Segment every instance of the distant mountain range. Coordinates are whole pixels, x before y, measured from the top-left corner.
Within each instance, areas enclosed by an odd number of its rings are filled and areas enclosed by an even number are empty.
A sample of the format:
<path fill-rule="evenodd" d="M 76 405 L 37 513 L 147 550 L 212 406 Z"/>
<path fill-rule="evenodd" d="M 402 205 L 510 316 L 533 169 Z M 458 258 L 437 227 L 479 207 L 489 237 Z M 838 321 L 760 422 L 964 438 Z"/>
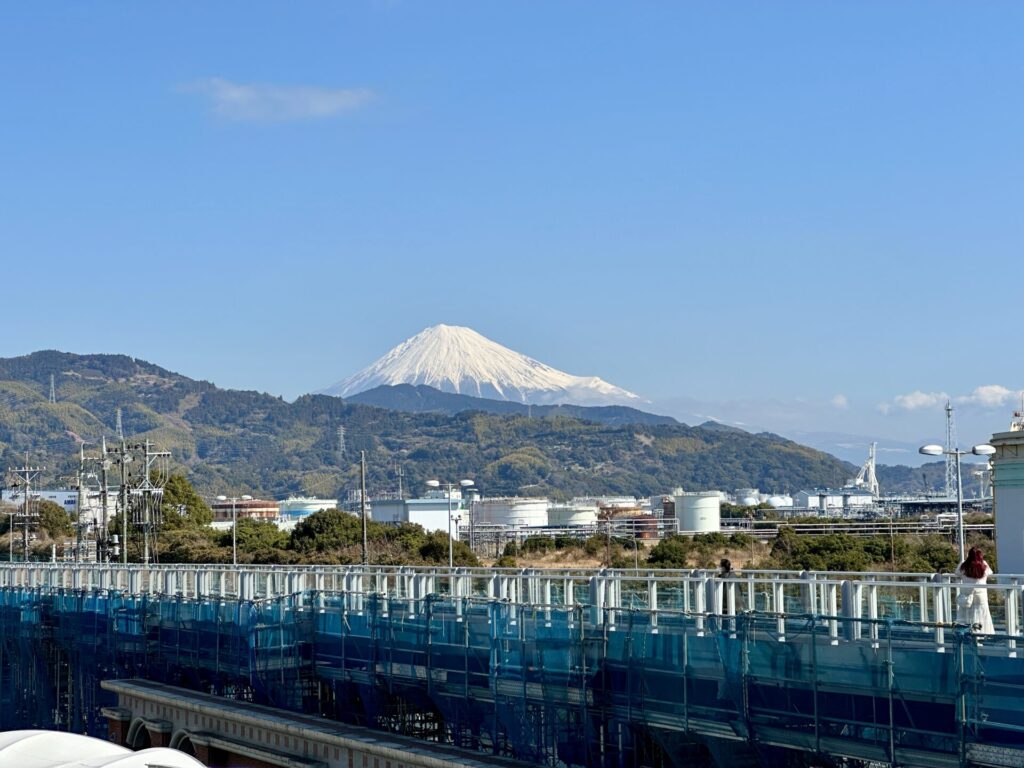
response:
<path fill-rule="evenodd" d="M 419 493 L 427 479 L 472 477 L 485 493 L 547 494 L 554 496 L 663 493 L 680 486 L 689 490 L 758 487 L 768 492 L 845 482 L 855 468 L 828 455 L 774 435 L 754 435 L 712 424 L 695 428 L 623 407 L 530 409 L 521 405 L 516 413 L 483 412 L 482 404 L 416 388 L 391 387 L 389 408 L 319 395 L 300 396 L 293 404 L 268 394 L 220 389 L 210 382 L 194 380 L 144 361 L 120 355 L 79 355 L 49 351 L 0 361 L 0 460 L 12 465 L 25 460 L 48 467 L 43 481 L 51 485 L 72 472 L 82 440 L 93 451 L 102 438 L 114 436 L 117 410 L 121 409 L 124 432 L 135 439 L 149 439 L 171 452 L 175 463 L 205 493 L 246 493 L 278 497 L 297 492 L 333 497 L 358 487 L 357 461 L 361 450 L 368 455 L 370 492 L 397 492 L 399 465 L 404 472 L 405 492 Z M 49 402 L 51 375 L 57 402 Z"/>
<path fill-rule="evenodd" d="M 381 386 L 408 385 L 426 385 L 444 392 L 527 404 L 620 405 L 637 405 L 644 402 L 639 396 L 596 377 L 573 376 L 493 342 L 470 328 L 442 324 L 428 328 L 395 347 L 367 368 L 322 391 L 323 394 L 347 397 Z"/>

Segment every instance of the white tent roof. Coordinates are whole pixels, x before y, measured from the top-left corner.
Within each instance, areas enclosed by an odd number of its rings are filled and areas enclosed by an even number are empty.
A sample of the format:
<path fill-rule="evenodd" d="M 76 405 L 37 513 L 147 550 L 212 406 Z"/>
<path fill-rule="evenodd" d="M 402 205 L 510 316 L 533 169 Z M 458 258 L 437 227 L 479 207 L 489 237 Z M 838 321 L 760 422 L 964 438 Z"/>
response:
<path fill-rule="evenodd" d="M 128 749 L 100 739 L 65 732 L 38 730 L 0 731 L 0 768 L 203 768 L 202 763 L 180 751 L 164 748 L 152 748 L 134 752 Z"/>

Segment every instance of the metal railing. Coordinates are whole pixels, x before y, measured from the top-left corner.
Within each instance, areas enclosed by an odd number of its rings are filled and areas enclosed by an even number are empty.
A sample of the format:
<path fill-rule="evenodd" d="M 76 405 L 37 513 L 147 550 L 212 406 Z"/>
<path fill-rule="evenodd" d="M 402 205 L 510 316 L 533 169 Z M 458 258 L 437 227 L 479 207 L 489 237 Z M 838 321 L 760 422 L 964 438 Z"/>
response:
<path fill-rule="evenodd" d="M 932 642 L 939 651 L 947 645 L 945 632 L 956 624 L 960 579 L 953 574 L 749 570 L 722 577 L 713 570 L 567 569 L 562 570 L 377 566 L 328 566 L 126 565 L 56 563 L 0 564 L 0 588 L 88 590 L 109 590 L 134 595 L 164 595 L 195 599 L 236 598 L 254 600 L 306 593 L 342 594 L 354 609 L 370 596 L 407 600 L 412 612 L 416 604 L 432 594 L 458 603 L 476 599 L 534 606 L 584 606 L 595 624 L 615 624 L 622 611 L 650 612 L 652 629 L 656 629 L 659 611 L 683 611 L 699 615 L 734 615 L 749 612 L 777 615 L 777 636 L 786 637 L 786 618 L 815 616 L 833 637 L 840 638 L 839 618 L 847 628 L 859 626 L 849 620 L 872 622 L 893 620 L 922 626 L 921 640 Z M 1013 655 L 1023 638 L 1024 575 L 1002 574 L 978 589 L 985 591 L 997 634 L 1006 638 L 1005 647 Z M 847 639 L 872 639 L 871 632 L 847 631 Z"/>

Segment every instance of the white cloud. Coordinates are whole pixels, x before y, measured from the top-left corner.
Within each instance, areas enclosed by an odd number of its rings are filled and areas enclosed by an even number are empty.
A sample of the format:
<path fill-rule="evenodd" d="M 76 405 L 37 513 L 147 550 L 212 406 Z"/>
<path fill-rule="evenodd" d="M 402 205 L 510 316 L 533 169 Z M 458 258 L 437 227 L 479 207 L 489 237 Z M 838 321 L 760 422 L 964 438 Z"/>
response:
<path fill-rule="evenodd" d="M 887 402 L 881 404 L 877 407 L 883 414 L 887 414 L 894 408 L 910 411 L 934 407 L 942 404 L 950 398 L 946 393 L 938 392 L 925 392 L 917 390 L 907 394 L 896 396 L 891 403 Z"/>
<path fill-rule="evenodd" d="M 357 109 L 363 106 L 373 98 L 373 92 L 367 89 L 334 89 L 315 86 L 235 83 L 222 78 L 208 78 L 181 86 L 180 91 L 201 94 L 209 101 L 212 111 L 219 117 L 236 121 L 265 122 L 282 122 L 322 118 Z"/>
<path fill-rule="evenodd" d="M 993 384 L 980 386 L 974 389 L 971 394 L 955 398 L 957 403 L 977 405 L 986 408 L 995 408 L 1002 407 L 1012 400 L 1016 400 L 1021 396 L 1021 392 L 1012 390 L 1000 385 Z"/>
<path fill-rule="evenodd" d="M 835 395 L 831 400 L 832 405 L 837 408 L 842 409 L 846 409 L 848 406 L 848 400 L 845 395 L 840 393 Z"/>

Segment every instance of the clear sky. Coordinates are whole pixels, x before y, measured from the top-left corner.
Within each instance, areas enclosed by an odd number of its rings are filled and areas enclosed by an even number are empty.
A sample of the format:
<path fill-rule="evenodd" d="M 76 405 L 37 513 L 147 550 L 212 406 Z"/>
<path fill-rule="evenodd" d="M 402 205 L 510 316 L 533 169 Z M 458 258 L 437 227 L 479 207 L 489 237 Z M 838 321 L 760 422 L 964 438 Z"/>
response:
<path fill-rule="evenodd" d="M 956 399 L 965 442 L 1004 426 L 1024 379 L 1018 346 L 1024 178 L 1024 4 L 1013 2 L 785 2 L 380 2 L 10 4 L 0 20 L 0 250 L 5 268 L 3 356 L 50 348 L 79 352 L 125 352 L 222 386 L 264 390 L 289 397 L 319 389 L 361 368 L 403 339 L 436 322 L 469 325 L 492 339 L 574 374 L 598 375 L 690 420 L 710 416 L 789 434 L 826 431 L 909 443 L 942 436 L 942 395 Z"/>

